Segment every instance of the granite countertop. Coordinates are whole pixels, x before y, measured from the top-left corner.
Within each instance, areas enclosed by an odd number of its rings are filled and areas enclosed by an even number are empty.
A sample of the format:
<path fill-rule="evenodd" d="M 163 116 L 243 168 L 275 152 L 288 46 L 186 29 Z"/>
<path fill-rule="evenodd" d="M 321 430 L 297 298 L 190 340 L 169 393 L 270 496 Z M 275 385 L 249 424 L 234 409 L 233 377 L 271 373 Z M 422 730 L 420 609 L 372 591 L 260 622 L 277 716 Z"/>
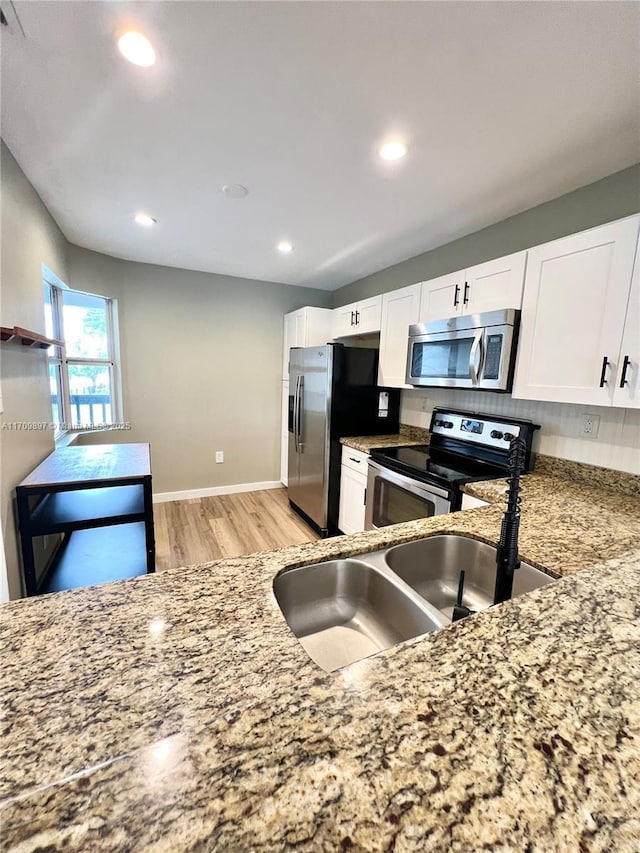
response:
<path fill-rule="evenodd" d="M 394 434 L 370 436 L 344 437 L 340 439 L 340 443 L 344 445 L 368 454 L 372 450 L 376 448 L 384 448 L 401 446 L 420 445 L 428 443 L 429 439 L 429 431 L 425 429 L 408 425 L 401 424 L 398 433 Z"/>
<path fill-rule="evenodd" d="M 375 531 L 3 605 L 0 610 L 4 713 L 0 750 L 4 761 L 0 798 L 3 849 L 35 850 L 358 850 L 475 851 L 480 849 L 527 850 L 637 851 L 640 825 L 640 496 L 543 473 L 524 477 L 521 557 L 560 578 L 556 583 L 328 675 L 316 667 L 287 628 L 272 595 L 273 576 L 287 567 L 370 550 L 445 531 L 496 542 L 502 509 L 495 505 Z M 488 500 L 505 491 L 503 482 L 469 486 L 469 492 Z"/>

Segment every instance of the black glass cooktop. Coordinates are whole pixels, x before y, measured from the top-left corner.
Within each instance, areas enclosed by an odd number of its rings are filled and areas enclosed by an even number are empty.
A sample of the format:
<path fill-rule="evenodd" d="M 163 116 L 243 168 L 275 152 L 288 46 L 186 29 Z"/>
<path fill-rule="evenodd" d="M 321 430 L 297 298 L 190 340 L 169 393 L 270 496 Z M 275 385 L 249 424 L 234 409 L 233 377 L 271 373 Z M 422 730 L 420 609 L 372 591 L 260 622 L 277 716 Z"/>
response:
<path fill-rule="evenodd" d="M 499 478 L 506 475 L 505 469 L 481 460 L 430 448 L 427 444 L 412 446 L 376 449 L 371 452 L 371 457 L 386 467 L 424 482 L 435 482 L 450 487 L 476 481 Z"/>

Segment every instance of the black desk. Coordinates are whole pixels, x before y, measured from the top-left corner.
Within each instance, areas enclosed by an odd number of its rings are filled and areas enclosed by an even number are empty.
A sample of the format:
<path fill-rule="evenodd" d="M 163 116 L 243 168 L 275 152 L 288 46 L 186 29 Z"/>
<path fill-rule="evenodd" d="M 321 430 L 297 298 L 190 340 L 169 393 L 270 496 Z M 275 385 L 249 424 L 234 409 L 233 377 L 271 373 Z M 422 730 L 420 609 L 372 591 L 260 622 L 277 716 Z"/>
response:
<path fill-rule="evenodd" d="M 111 581 L 155 571 L 155 552 L 149 444 L 122 444 L 69 447 L 56 450 L 17 486 L 16 494 L 25 588 L 27 596 Z M 63 533 L 64 539 L 44 577 L 37 579 L 32 537 Z"/>

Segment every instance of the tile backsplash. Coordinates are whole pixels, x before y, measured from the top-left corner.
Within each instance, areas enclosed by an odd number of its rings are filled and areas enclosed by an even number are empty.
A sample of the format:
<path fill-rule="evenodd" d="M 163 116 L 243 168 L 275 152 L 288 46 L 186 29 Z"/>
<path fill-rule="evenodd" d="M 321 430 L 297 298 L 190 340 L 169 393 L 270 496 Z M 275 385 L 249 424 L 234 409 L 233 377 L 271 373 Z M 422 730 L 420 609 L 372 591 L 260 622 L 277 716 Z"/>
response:
<path fill-rule="evenodd" d="M 400 420 L 404 424 L 428 428 L 434 406 L 448 406 L 499 415 L 504 415 L 529 419 L 541 425 L 541 430 L 537 433 L 534 446 L 537 452 L 574 461 L 640 474 L 640 410 L 588 406 L 513 399 L 510 395 L 485 392 L 452 391 L 441 389 L 402 390 Z M 593 439 L 581 436 L 583 421 L 586 414 L 597 414 L 600 420 L 597 438 Z"/>

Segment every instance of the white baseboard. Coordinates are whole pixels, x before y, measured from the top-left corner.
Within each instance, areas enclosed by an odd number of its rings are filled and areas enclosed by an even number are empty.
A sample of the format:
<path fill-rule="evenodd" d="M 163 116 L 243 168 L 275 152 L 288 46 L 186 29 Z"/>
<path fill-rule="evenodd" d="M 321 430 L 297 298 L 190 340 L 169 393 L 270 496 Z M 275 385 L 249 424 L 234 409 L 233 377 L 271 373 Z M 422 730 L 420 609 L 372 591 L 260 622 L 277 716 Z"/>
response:
<path fill-rule="evenodd" d="M 156 503 L 214 496 L 282 488 L 283 484 L 279 481 L 263 481 L 265 482 L 247 483 L 221 486 L 172 492 L 156 493 L 153 494 L 153 502 Z"/>

